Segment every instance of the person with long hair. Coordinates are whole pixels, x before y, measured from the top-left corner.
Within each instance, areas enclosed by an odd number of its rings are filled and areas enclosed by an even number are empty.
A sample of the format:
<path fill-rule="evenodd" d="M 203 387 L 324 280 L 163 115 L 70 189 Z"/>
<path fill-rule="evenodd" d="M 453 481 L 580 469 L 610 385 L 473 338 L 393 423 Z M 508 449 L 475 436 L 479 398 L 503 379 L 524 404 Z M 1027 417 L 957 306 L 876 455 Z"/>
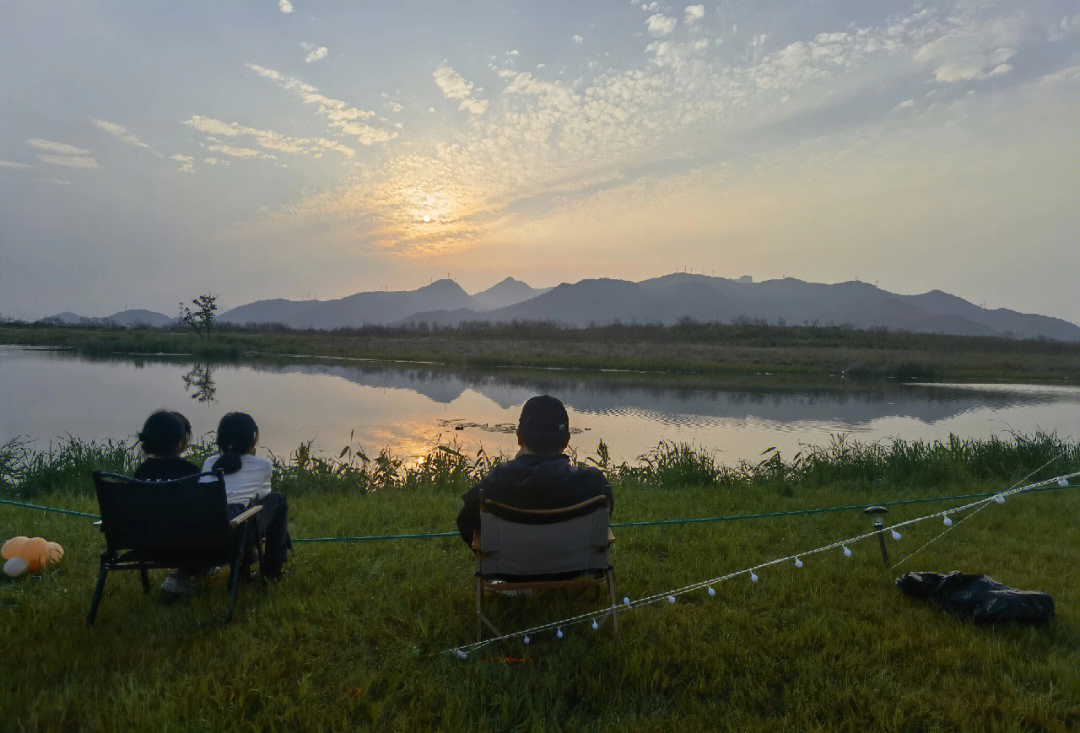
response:
<path fill-rule="evenodd" d="M 284 496 L 271 490 L 273 465 L 268 459 L 255 455 L 259 432 L 254 419 L 246 413 L 232 412 L 223 416 L 219 424 L 216 439 L 220 454 L 207 459 L 202 467 L 204 472 L 223 471 L 227 498 L 231 515 L 235 516 L 251 506 L 258 505 L 263 507 L 257 516 L 259 535 L 265 539 L 265 550 L 261 571 L 265 578 L 279 579 L 291 542 L 287 527 L 287 503 Z"/>

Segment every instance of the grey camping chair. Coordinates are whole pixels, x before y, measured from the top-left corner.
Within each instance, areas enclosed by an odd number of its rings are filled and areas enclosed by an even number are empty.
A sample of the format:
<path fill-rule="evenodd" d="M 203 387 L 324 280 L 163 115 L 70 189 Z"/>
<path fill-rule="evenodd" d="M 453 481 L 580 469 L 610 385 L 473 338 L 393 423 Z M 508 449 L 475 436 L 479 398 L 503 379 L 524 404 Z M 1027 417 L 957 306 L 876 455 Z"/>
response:
<path fill-rule="evenodd" d="M 615 539 L 609 528 L 609 506 L 607 497 L 599 496 L 575 505 L 556 509 L 522 509 L 486 499 L 480 494 L 480 531 L 474 534 L 472 548 L 476 554 L 475 588 L 477 635 L 482 640 L 484 625 L 499 637 L 500 632 L 483 612 L 484 593 L 496 594 L 509 591 L 585 588 L 595 588 L 599 599 L 600 588 L 606 584 L 609 592 L 610 607 L 599 623 L 612 619 L 613 630 L 617 632 L 617 611 L 614 575 L 608 552 Z"/>

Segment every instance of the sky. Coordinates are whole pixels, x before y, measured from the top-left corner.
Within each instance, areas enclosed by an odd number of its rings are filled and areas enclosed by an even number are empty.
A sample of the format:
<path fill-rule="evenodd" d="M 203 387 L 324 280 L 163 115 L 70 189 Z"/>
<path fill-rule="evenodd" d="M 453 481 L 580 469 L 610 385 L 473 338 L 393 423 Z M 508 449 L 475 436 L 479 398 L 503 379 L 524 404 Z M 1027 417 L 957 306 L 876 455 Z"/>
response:
<path fill-rule="evenodd" d="M 597 276 L 639 280 L 675 271 L 830 282 L 859 279 L 902 294 L 941 289 L 981 304 L 1080 320 L 1080 1 L 915 3 L 850 1 L 670 3 L 617 0 L 521 2 L 317 2 L 313 0 L 241 0 L 233 3 L 9 1 L 0 4 L 0 316 L 31 319 L 68 310 L 93 317 L 138 307 L 175 315 L 178 302 L 211 291 L 224 309 L 263 298 L 335 298 L 366 290 L 409 290 L 448 276 L 473 293 L 511 275 L 540 288 Z"/>

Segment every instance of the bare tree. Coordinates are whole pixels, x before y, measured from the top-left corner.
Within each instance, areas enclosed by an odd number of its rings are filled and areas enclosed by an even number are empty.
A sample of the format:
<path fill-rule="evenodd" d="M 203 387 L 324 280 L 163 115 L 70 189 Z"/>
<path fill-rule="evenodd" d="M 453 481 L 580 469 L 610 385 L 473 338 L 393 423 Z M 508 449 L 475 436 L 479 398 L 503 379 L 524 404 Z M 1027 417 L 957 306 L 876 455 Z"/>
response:
<path fill-rule="evenodd" d="M 192 328 L 201 337 L 205 337 L 209 344 L 212 326 L 217 308 L 216 296 L 208 293 L 197 297 L 192 300 L 193 309 L 180 303 L 180 319 Z"/>

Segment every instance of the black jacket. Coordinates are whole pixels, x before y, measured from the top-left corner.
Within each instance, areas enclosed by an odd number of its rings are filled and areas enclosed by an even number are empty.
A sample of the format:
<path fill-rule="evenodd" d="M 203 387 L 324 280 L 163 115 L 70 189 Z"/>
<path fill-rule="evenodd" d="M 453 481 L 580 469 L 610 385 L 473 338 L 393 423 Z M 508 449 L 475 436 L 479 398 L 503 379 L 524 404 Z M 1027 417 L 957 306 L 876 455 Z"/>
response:
<path fill-rule="evenodd" d="M 611 511 L 614 505 L 612 490 L 604 475 L 597 468 L 573 466 L 565 454 L 525 454 L 497 466 L 474 487 L 462 496 L 464 506 L 456 520 L 462 539 L 470 546 L 473 534 L 480 528 L 479 504 L 481 489 L 485 499 L 494 500 L 524 509 L 550 509 L 570 506 L 600 495 L 607 496 Z M 526 515 L 512 518 L 527 523 L 543 523 L 546 518 Z"/>

